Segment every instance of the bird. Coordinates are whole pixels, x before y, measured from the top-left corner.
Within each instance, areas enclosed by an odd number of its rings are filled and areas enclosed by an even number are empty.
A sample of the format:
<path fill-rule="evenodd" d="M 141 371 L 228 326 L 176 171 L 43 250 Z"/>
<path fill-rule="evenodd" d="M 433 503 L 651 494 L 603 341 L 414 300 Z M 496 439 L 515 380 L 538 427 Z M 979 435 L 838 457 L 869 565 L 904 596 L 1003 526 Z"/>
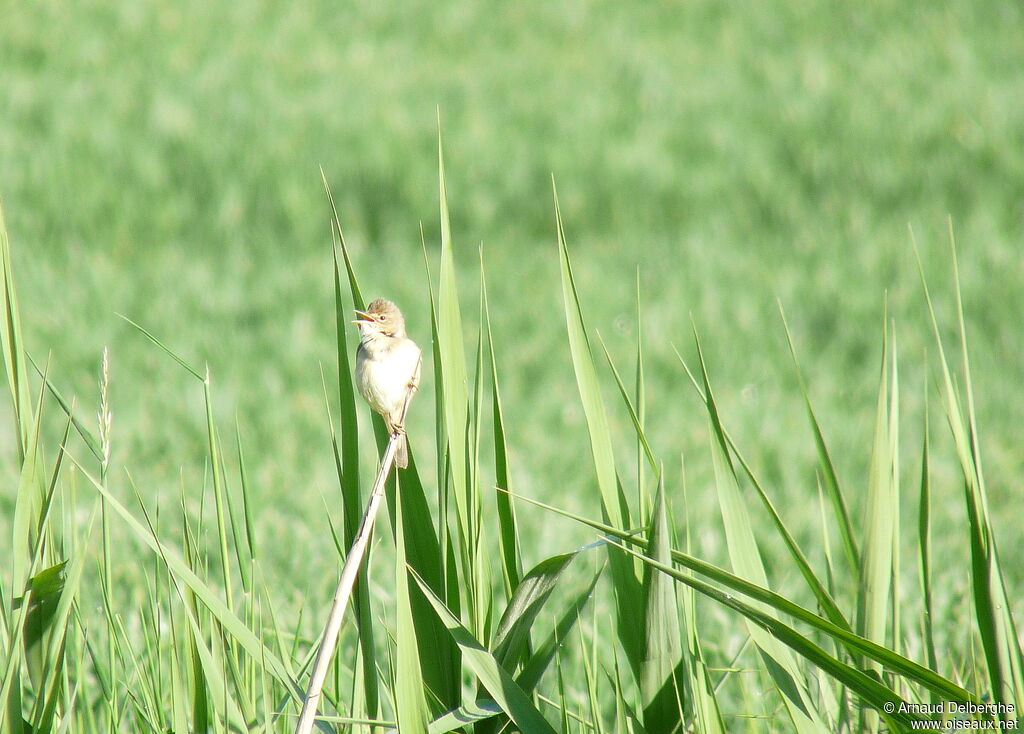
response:
<path fill-rule="evenodd" d="M 352 322 L 358 325 L 361 337 L 356 356 L 356 384 L 360 393 L 372 409 L 383 417 L 390 435 L 399 437 L 394 463 L 400 468 L 408 467 L 408 451 L 403 412 L 407 401 L 419 386 L 421 351 L 414 341 L 407 336 L 404 318 L 399 308 L 390 300 L 379 298 L 370 302 L 365 311 L 355 309 L 359 318 Z"/>

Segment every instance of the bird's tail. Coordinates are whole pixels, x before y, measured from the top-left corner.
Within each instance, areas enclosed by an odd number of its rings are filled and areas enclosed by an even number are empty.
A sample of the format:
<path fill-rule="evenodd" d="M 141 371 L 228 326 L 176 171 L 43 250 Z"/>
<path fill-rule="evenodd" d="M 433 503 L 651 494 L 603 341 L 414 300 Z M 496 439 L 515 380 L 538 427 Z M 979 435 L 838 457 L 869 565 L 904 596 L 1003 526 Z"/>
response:
<path fill-rule="evenodd" d="M 403 432 L 399 437 L 397 443 L 397 447 L 395 455 L 395 463 L 398 468 L 406 469 L 408 465 L 408 452 L 407 437 Z"/>

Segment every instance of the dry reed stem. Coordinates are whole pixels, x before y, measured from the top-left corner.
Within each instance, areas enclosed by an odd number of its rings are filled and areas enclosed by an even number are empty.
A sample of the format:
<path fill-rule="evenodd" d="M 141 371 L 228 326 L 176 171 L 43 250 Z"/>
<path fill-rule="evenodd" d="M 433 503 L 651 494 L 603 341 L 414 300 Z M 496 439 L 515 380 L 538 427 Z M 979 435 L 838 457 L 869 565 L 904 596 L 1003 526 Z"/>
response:
<path fill-rule="evenodd" d="M 322 690 L 333 655 L 344 616 L 359 569 L 374 526 L 375 520 L 384 492 L 385 483 L 391 471 L 401 434 L 395 433 L 390 437 L 362 519 L 344 564 L 313 668 L 300 716 L 294 734 L 310 734 L 313 727 Z M 412 396 L 417 388 L 415 384 L 410 386 L 403 407 L 401 420 L 404 425 Z"/>

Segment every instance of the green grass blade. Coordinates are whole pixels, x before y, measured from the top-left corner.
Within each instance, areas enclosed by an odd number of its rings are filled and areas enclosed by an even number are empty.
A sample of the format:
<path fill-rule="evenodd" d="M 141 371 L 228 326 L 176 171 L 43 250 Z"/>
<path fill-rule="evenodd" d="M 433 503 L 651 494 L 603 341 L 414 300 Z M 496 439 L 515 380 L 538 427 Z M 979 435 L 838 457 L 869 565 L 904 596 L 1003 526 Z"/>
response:
<path fill-rule="evenodd" d="M 675 582 L 649 566 L 645 566 L 642 594 L 647 607 L 644 620 L 645 650 L 641 670 L 640 683 L 643 711 L 643 725 L 650 731 L 673 731 L 680 721 L 680 713 L 683 703 L 678 690 L 680 682 L 676 672 L 683 660 L 681 620 Z M 671 566 L 671 546 L 669 518 L 662 477 L 653 505 L 647 541 L 648 553 L 655 561 Z"/>
<path fill-rule="evenodd" d="M 25 589 L 30 576 L 34 575 L 33 570 L 41 560 L 46 549 L 46 521 L 54 486 L 48 494 L 44 481 L 40 444 L 43 393 L 39 392 L 40 401 L 30 430 L 24 458 L 21 464 L 19 480 L 14 502 L 12 547 L 10 563 L 12 569 L 11 592 L 19 592 Z"/>
<path fill-rule="evenodd" d="M 236 419 L 236 449 L 238 457 L 239 479 L 242 496 L 246 543 L 250 559 L 254 562 L 258 559 L 256 538 L 251 496 L 242 443 L 240 427 Z"/>
<path fill-rule="evenodd" d="M 204 731 L 209 727 L 210 711 L 209 695 L 202 662 L 199 656 L 198 644 L 191 624 L 185 624 L 190 706 L 192 714 L 193 727 L 198 731 Z M 182 562 L 194 574 L 196 553 L 188 522 L 183 488 L 181 502 L 181 514 L 183 530 L 183 547 Z M 195 593 L 187 584 L 182 596 L 182 605 L 192 617 L 197 618 L 199 613 Z M 168 586 L 178 591 L 179 587 L 169 566 L 166 567 Z M 155 549 L 159 557 L 162 553 L 159 546 Z"/>
<path fill-rule="evenodd" d="M 855 575 L 860 574 L 860 554 L 850 515 L 837 473 L 825 440 L 824 435 L 811 404 L 809 393 L 800 368 L 791 332 L 780 302 L 779 308 L 790 351 L 807 414 L 814 436 L 820 472 L 823 479 L 823 484 L 831 502 L 839 528 L 844 550 L 850 567 Z"/>
<path fill-rule="evenodd" d="M 882 359 L 879 382 L 874 439 L 868 481 L 868 491 L 865 509 L 865 531 L 859 587 L 857 629 L 859 634 L 885 645 L 893 577 L 893 545 L 896 531 L 894 509 L 898 502 L 898 489 L 893 448 L 895 439 L 892 435 L 892 418 L 890 400 L 896 396 L 894 383 L 890 389 L 890 368 L 895 359 L 890 357 L 888 331 L 886 327 L 882 345 Z"/>
<path fill-rule="evenodd" d="M 30 363 L 44 383 L 65 414 L 69 417 L 76 431 L 82 438 L 86 445 L 97 460 L 102 461 L 103 457 L 100 442 L 96 435 L 75 416 L 72 403 L 65 399 L 63 395 L 30 355 L 26 355 Z"/>
<path fill-rule="evenodd" d="M 9 240 L 2 202 L 0 202 L 0 280 L 0 347 L 2 347 L 13 407 L 15 434 L 18 438 L 19 463 L 24 463 L 29 450 L 31 427 L 33 423 L 32 402 L 22 330 L 15 285 Z"/>
<path fill-rule="evenodd" d="M 480 453 L 484 392 L 483 387 L 485 379 L 484 358 L 485 343 L 483 309 L 483 281 L 479 297 L 480 309 L 478 325 L 474 381 L 470 408 L 469 427 L 467 438 L 468 474 L 467 479 L 473 494 L 473 525 L 475 533 L 471 548 L 471 565 L 474 573 L 472 587 L 475 594 L 474 608 L 478 619 L 478 639 L 490 645 L 494 610 L 492 595 L 492 571 L 490 550 L 487 546 L 483 523 L 482 497 L 480 491 Z"/>
<path fill-rule="evenodd" d="M 747 460 L 736 445 L 728 431 L 719 421 L 722 433 L 729 450 L 740 465 L 762 502 L 799 571 L 821 607 L 828 617 L 835 623 L 848 629 L 853 628 L 825 585 L 813 570 L 806 556 L 782 519 L 780 514 Z M 707 396 L 681 355 L 676 351 L 676 356 L 701 399 L 707 408 Z"/>
<path fill-rule="evenodd" d="M 45 657 L 41 664 L 42 684 L 37 688 L 41 693 L 36 703 L 37 716 L 33 718 L 33 732 L 51 731 L 55 711 L 61 697 L 62 676 L 65 665 L 65 652 L 71 612 L 77 600 L 86 560 L 88 544 L 92 531 L 96 510 L 94 505 L 83 536 L 72 553 L 70 562 L 66 565 L 62 564 L 63 576 L 60 583 L 60 591 L 54 608 L 50 610 L 48 625 L 47 643 L 43 650 Z M 40 700 L 46 705 L 40 706 Z"/>
<path fill-rule="evenodd" d="M 360 490 L 359 475 L 358 427 L 353 368 L 350 359 L 351 348 L 348 343 L 348 330 L 350 326 L 351 314 L 346 307 L 342 292 L 340 265 L 338 257 L 338 247 L 333 247 L 338 390 L 342 439 L 340 443 L 340 477 L 344 514 L 344 529 L 346 543 L 350 545 L 357 531 L 363 510 L 363 494 Z M 359 298 L 358 285 L 355 274 L 351 267 L 343 236 L 340 241 L 346 264 L 349 269 L 350 296 L 353 300 Z M 364 304 L 360 302 L 352 308 L 363 308 Z"/>
<path fill-rule="evenodd" d="M 429 734 L 442 734 L 463 729 L 469 725 L 484 721 L 502 713 L 501 707 L 493 701 L 488 699 L 481 699 L 469 705 L 447 712 L 431 722 L 428 728 Z"/>
<path fill-rule="evenodd" d="M 403 523 L 403 541 L 409 565 L 437 593 L 443 593 L 445 582 L 441 548 L 432 523 L 421 519 L 430 518 L 431 512 L 419 476 L 414 455 L 410 454 L 410 466 L 400 474 L 397 492 L 392 482 L 387 489 L 388 510 L 392 529 L 398 528 L 396 510 L 400 501 L 405 517 L 418 518 L 416 522 Z M 416 638 L 422 659 L 429 662 L 422 671 L 427 688 L 436 696 L 443 710 L 457 706 L 461 702 L 460 659 L 458 647 L 431 609 L 429 603 L 415 591 L 411 595 L 412 617 L 416 627 Z M 457 595 L 457 586 L 453 591 Z"/>
<path fill-rule="evenodd" d="M 640 517 L 649 517 L 652 508 L 648 490 L 646 486 L 641 453 L 646 453 L 649 462 L 653 457 L 643 433 L 646 420 L 646 391 L 643 352 L 644 346 L 643 336 L 644 312 L 641 305 L 641 290 L 640 271 L 638 266 L 636 274 L 636 302 L 637 348 L 635 362 L 634 396 L 639 432 L 637 440 L 637 476 L 638 510 Z"/>
<path fill-rule="evenodd" d="M 351 546 L 362 518 L 365 492 L 361 491 L 359 468 L 359 433 L 352 362 L 350 362 L 352 350 L 348 342 L 348 330 L 353 312 L 348 310 L 343 295 L 340 255 L 345 265 L 352 308 L 364 308 L 364 304 L 330 189 L 325 178 L 324 183 L 334 215 L 332 234 L 336 233 L 337 243 L 332 242 L 339 409 L 342 441 L 333 440 L 342 498 L 344 537 L 346 548 Z M 360 644 L 362 696 L 367 715 L 371 718 L 377 717 L 379 707 L 376 650 L 373 637 L 373 627 L 368 574 L 359 574 L 352 595 L 352 605 Z"/>
<path fill-rule="evenodd" d="M 723 734 L 726 730 L 711 677 L 702 647 L 698 620 L 695 591 L 690 586 L 685 586 L 680 590 L 681 604 L 680 609 L 685 645 L 683 670 L 687 681 L 686 689 L 691 697 L 690 706 L 697 731 L 707 734 Z M 688 555 L 691 551 L 690 544 L 690 515 L 686 495 L 686 478 L 685 465 L 681 460 L 681 473 L 684 505 L 686 509 L 684 516 L 686 533 L 685 538 L 685 550 Z M 665 565 L 671 565 L 671 551 L 669 555 L 670 561 Z"/>
<path fill-rule="evenodd" d="M 401 731 L 419 734 L 426 732 L 428 720 L 426 702 L 424 695 L 424 681 L 421 665 L 433 666 L 437 662 L 425 657 L 420 658 L 410 598 L 408 578 L 409 573 L 406 558 L 403 505 L 400 499 L 396 507 L 396 546 L 395 569 L 397 623 L 396 634 L 395 706 L 398 726 Z"/>
<path fill-rule="evenodd" d="M 672 550 L 672 563 L 684 567 L 808 625 L 838 641 L 855 656 L 861 655 L 880 662 L 885 668 L 904 676 L 910 680 L 938 693 L 947 700 L 978 703 L 980 699 L 956 683 L 889 649 L 837 625 L 771 590 L 687 553 Z M 616 538 L 646 550 L 646 540 L 635 534 L 567 511 L 518 494 L 519 499 L 595 529 L 609 538 Z"/>
<path fill-rule="evenodd" d="M 603 514 L 614 527 L 631 527 L 630 513 L 616 475 L 612 439 L 578 294 L 573 277 L 556 190 L 554 194 L 557 237 L 563 299 L 570 349 L 578 388 L 587 422 Z M 634 674 L 639 674 L 644 644 L 642 630 L 635 622 L 643 616 L 639 580 L 633 563 L 619 554 L 610 554 L 610 571 L 616 599 L 617 632 Z"/>
<path fill-rule="evenodd" d="M 554 730 L 507 671 L 497 661 L 493 655 L 484 648 L 447 608 L 441 600 L 419 576 L 410 569 L 411 573 L 425 596 L 462 651 L 463 659 L 504 712 L 508 715 L 520 730 L 534 734 L 554 734 Z"/>
<path fill-rule="evenodd" d="M 978 429 L 973 408 L 973 390 L 967 351 L 964 319 L 955 244 L 950 231 L 958 318 L 965 382 L 967 386 L 968 417 L 965 421 L 958 390 L 955 386 L 944 349 L 934 308 L 917 245 L 911 231 L 911 238 L 939 356 L 943 388 L 942 392 L 944 407 L 965 482 L 964 491 L 968 517 L 971 548 L 971 581 L 976 620 L 981 639 L 993 700 L 1024 702 L 1024 659 L 1010 607 L 988 511 L 987 496 L 977 442 Z"/>
<path fill-rule="evenodd" d="M 583 610 L 592 597 L 593 591 L 604 568 L 598 568 L 588 583 L 572 597 L 548 636 L 526 660 L 521 671 L 515 678 L 517 684 L 527 693 L 533 693 L 552 662 L 563 648 L 564 641 L 568 639 Z M 436 725 L 440 731 L 450 731 L 462 725 L 455 722 L 478 722 L 495 717 L 496 721 L 487 731 L 502 731 L 508 720 L 502 713 L 502 709 L 489 699 L 480 699 L 474 703 L 448 712 L 431 724 L 430 732 L 434 733 Z"/>
<path fill-rule="evenodd" d="M 527 652 L 530 632 L 539 613 L 558 583 L 561 576 L 578 553 L 574 552 L 548 558 L 534 566 L 525 576 L 514 592 L 499 621 L 492 643 L 493 656 L 506 670 L 514 671 Z"/>
<path fill-rule="evenodd" d="M 186 618 L 191 628 L 196 651 L 203 670 L 204 678 L 210 690 L 213 707 L 223 706 L 225 717 L 231 726 L 243 730 L 247 729 L 245 718 L 231 693 L 223 672 L 223 660 L 221 655 L 215 655 L 207 645 L 198 621 L 193 617 L 193 610 L 185 606 Z"/>
<path fill-rule="evenodd" d="M 492 330 L 484 269 L 481 261 L 481 284 L 484 321 L 487 336 L 492 396 L 492 424 L 495 458 L 495 487 L 509 489 L 511 485 L 508 466 L 508 449 L 506 441 L 504 416 L 500 397 L 495 346 Z M 499 545 L 501 554 L 503 579 L 507 597 L 511 598 L 512 590 L 517 587 L 522 576 L 522 565 L 519 549 L 516 515 L 510 494 L 498 491 L 495 495 L 499 529 Z"/>
<path fill-rule="evenodd" d="M 332 211 L 334 226 L 340 245 L 340 249 L 346 269 L 349 283 L 350 292 L 353 300 L 354 308 L 362 308 L 366 305 L 361 293 L 352 263 L 350 255 L 343 233 L 339 216 L 332 193 L 324 172 L 321 167 L 321 176 Z M 336 256 L 339 249 L 336 245 L 334 249 Z"/>
<path fill-rule="evenodd" d="M 642 454 L 646 459 L 652 470 L 656 475 L 660 472 L 660 468 L 646 437 L 640 411 L 634 405 L 602 337 L 598 334 L 599 340 L 607 361 L 614 377 L 622 399 L 627 409 L 637 435 L 638 446 L 642 449 Z M 638 487 L 642 482 L 642 473 L 638 471 Z M 638 353 L 637 364 L 641 365 L 642 361 Z M 638 366 L 638 376 L 643 369 Z"/>
<path fill-rule="evenodd" d="M 603 571 L 603 567 L 599 567 L 586 585 L 572 597 L 548 636 L 527 659 L 515 680 L 525 691 L 532 692 L 539 684 L 541 679 L 564 642 L 568 638 L 585 607 L 592 597 L 594 589 Z"/>
<path fill-rule="evenodd" d="M 777 618 L 754 605 L 746 603 L 670 566 L 662 564 L 623 545 L 616 545 L 623 551 L 692 588 L 703 595 L 740 614 L 755 627 L 822 670 L 831 677 L 847 686 L 860 697 L 863 702 L 887 716 L 882 709 L 886 703 L 894 704 L 898 709 L 888 719 L 901 730 L 906 727 L 915 716 L 898 712 L 900 704 L 905 702 L 897 693 L 874 678 L 830 655 L 811 640 Z"/>
<path fill-rule="evenodd" d="M 598 616 L 594 607 L 591 621 L 592 625 L 591 645 L 588 649 L 581 632 L 579 636 L 582 653 L 581 657 L 583 668 L 586 692 L 589 706 L 590 722 L 592 723 L 595 734 L 603 734 L 602 712 L 600 686 L 599 679 L 597 675 L 597 641 L 601 636 Z"/>
<path fill-rule="evenodd" d="M 32 576 L 29 580 L 25 598 L 30 606 L 25 621 L 25 633 L 24 644 L 26 664 L 30 679 L 37 688 L 42 688 L 45 672 L 44 663 L 48 638 L 47 634 L 55 617 L 58 603 L 62 596 L 64 588 L 66 561 L 62 561 L 56 565 L 42 570 Z"/>
<path fill-rule="evenodd" d="M 929 449 L 929 430 L 928 401 L 926 395 L 923 428 L 918 523 L 919 559 L 919 579 L 921 584 L 924 645 L 928 667 L 938 670 L 938 662 L 934 639 L 934 626 L 935 612 L 933 602 L 932 586 L 933 572 L 931 561 L 931 495 Z M 940 700 L 933 692 L 931 700 L 934 704 Z"/>
<path fill-rule="evenodd" d="M 1024 654 L 1006 588 L 1006 580 L 1002 572 L 999 552 L 991 525 L 985 480 L 982 464 L 979 428 L 976 415 L 973 386 L 969 356 L 957 252 L 952 222 L 949 218 L 948 233 L 950 242 L 956 309 L 967 410 L 968 432 L 971 441 L 970 451 L 976 479 L 973 487 L 978 498 L 971 503 L 980 509 L 976 521 L 979 526 L 976 536 L 989 539 L 983 546 L 982 556 L 987 552 L 988 599 L 993 610 L 985 615 L 995 618 L 995 640 L 992 646 L 999 652 L 989 658 L 998 657 L 1004 679 L 1003 686 L 993 686 L 995 699 L 1009 700 L 1011 695 L 1019 708 L 1024 704 Z"/>
<path fill-rule="evenodd" d="M 140 325 L 128 317 L 122 314 L 116 314 L 121 318 L 137 330 L 163 351 L 199 381 L 205 383 L 206 378 L 200 371 L 193 367 L 150 332 Z"/>
<path fill-rule="evenodd" d="M 578 294 L 573 277 L 556 191 L 555 196 L 555 210 L 563 301 L 566 318 L 569 341 L 577 383 L 587 420 L 598 483 L 605 513 L 612 524 L 619 527 L 628 527 L 632 524 L 627 510 L 623 505 L 618 486 L 611 435 Z"/>
<path fill-rule="evenodd" d="M 469 401 L 467 371 L 463 340 L 463 332 L 454 264 L 454 256 L 444 171 L 443 153 L 439 133 L 438 148 L 441 238 L 440 273 L 437 308 L 437 348 L 441 370 L 437 378 L 442 386 L 447 453 L 456 504 L 457 519 L 464 543 L 471 543 L 474 536 L 473 522 L 476 506 L 468 480 L 469 467 L 466 444 L 467 440 Z M 467 573 L 472 570 L 464 567 L 463 572 Z"/>
<path fill-rule="evenodd" d="M 890 648 L 897 652 L 902 650 L 902 622 L 900 586 L 900 538 L 901 532 L 900 497 L 899 406 L 898 355 L 894 323 L 891 332 L 892 353 L 889 410 L 888 415 L 889 455 L 891 459 L 891 527 L 892 525 L 890 560 L 891 587 L 890 606 Z"/>
<path fill-rule="evenodd" d="M 228 511 L 225 502 L 225 493 L 220 444 L 214 422 L 211 378 L 208 367 L 203 383 L 206 415 L 209 459 L 212 470 L 217 536 L 219 544 L 221 573 L 225 587 L 225 599 L 229 609 L 234 609 L 233 586 L 227 535 Z"/>
<path fill-rule="evenodd" d="M 764 587 L 768 586 L 767 577 L 746 508 L 739 490 L 737 478 L 728 453 L 728 446 L 715 401 L 699 340 L 694 329 L 707 408 L 711 425 L 711 451 L 718 497 L 726 533 L 727 545 L 731 562 L 738 575 Z M 805 679 L 790 651 L 756 624 L 748 624 L 748 629 L 768 670 L 780 693 L 795 729 L 800 732 L 822 732 L 828 730 L 810 696 Z"/>
<path fill-rule="evenodd" d="M 434 400 L 435 420 L 435 444 L 437 448 L 437 458 L 435 462 L 438 509 L 437 534 L 443 548 L 449 548 L 449 514 L 450 497 L 448 477 L 448 457 L 443 448 L 446 444 L 445 408 L 443 383 L 436 376 L 443 372 L 439 349 L 433 349 L 432 362 L 435 378 Z M 438 341 L 438 316 L 422 222 L 420 226 L 421 244 L 425 279 L 431 318 L 431 343 L 436 345 Z M 448 606 L 454 609 L 458 587 L 457 583 L 448 593 Z M 443 561 L 447 570 L 447 557 Z"/>
<path fill-rule="evenodd" d="M 520 672 L 515 678 L 517 684 L 528 694 L 534 693 L 545 673 L 561 650 L 586 605 L 592 597 L 593 591 L 603 571 L 603 567 L 597 569 L 587 584 L 571 597 L 564 610 L 547 637 L 526 660 Z M 480 699 L 474 703 L 451 711 L 434 722 L 444 721 L 445 731 L 453 730 L 457 721 L 479 722 L 491 718 L 495 719 L 484 732 L 501 732 L 506 730 L 508 718 L 502 714 L 501 708 L 488 699 Z M 434 723 L 430 731 L 434 733 Z"/>
<path fill-rule="evenodd" d="M 170 571 L 188 587 L 217 620 L 227 633 L 231 635 L 248 654 L 258 659 L 265 659 L 274 677 L 294 700 L 301 702 L 303 693 L 281 660 L 270 650 L 265 648 L 256 636 L 227 606 L 214 590 L 199 577 L 178 551 L 160 540 L 137 520 L 128 509 L 76 461 L 76 465 L 87 480 L 107 501 L 109 506 L 124 520 L 128 528 L 148 547 L 162 559 Z"/>

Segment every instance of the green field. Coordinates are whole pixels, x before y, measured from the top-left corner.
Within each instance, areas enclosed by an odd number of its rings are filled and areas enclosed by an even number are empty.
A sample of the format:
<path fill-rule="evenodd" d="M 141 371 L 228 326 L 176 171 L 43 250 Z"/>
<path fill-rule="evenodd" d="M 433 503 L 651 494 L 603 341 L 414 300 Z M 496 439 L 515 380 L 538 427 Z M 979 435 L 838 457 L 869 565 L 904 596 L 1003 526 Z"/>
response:
<path fill-rule="evenodd" d="M 908 227 L 916 238 L 958 391 L 972 385 L 990 515 L 1014 612 L 1022 611 L 1024 527 L 1019 521 L 1024 369 L 1024 80 L 1024 6 L 1014 2 L 913 4 L 569 3 L 339 5 L 331 2 L 214 4 L 24 2 L 0 12 L 0 183 L 26 350 L 94 431 L 102 350 L 110 348 L 110 490 L 141 518 L 132 483 L 175 547 L 182 543 L 179 503 L 183 500 L 214 590 L 223 594 L 203 385 L 117 314 L 143 326 L 191 365 L 211 372 L 212 413 L 224 453 L 227 487 L 241 513 L 235 424 L 241 437 L 261 570 L 282 628 L 302 634 L 302 655 L 321 626 L 340 560 L 325 515 L 343 516 L 321 372 L 335 422 L 340 421 L 331 214 L 320 171 L 329 183 L 364 297 L 387 296 L 403 306 L 413 338 L 431 355 L 430 285 L 439 297 L 438 114 L 471 398 L 481 317 L 479 264 L 482 251 L 513 491 L 596 519 L 602 516 L 601 494 L 567 331 L 551 183 L 554 175 L 577 290 L 608 413 L 618 471 L 639 526 L 636 435 L 602 351 L 599 333 L 632 395 L 638 336 L 643 338 L 646 436 L 664 469 L 676 548 L 681 548 L 688 516 L 694 555 L 737 572 L 723 528 L 707 412 L 674 353 L 696 368 L 695 324 L 724 423 L 817 572 L 846 573 L 837 527 L 824 554 L 816 448 L 777 304 L 785 309 L 805 381 L 858 532 L 870 533 L 868 492 L 885 324 L 898 368 L 899 575 L 907 656 L 923 662 L 917 559 L 922 430 L 926 398 L 930 417 L 935 622 L 941 673 L 982 694 L 972 597 L 963 473 L 943 406 L 943 377 Z M 161 574 L 119 517 L 111 517 L 112 589 L 102 595 L 95 580 L 101 544 L 94 537 L 83 583 L 81 616 L 108 632 L 96 605 L 106 600 L 124 617 L 128 639 L 144 638 L 137 613 Z M 595 531 L 519 502 L 523 567 L 594 541 Z M 407 425 L 433 517 L 437 518 L 437 377 L 429 362 Z M 815 608 L 789 553 L 745 478 L 740 481 L 773 587 Z M 721 697 L 730 730 L 789 730 L 779 699 L 749 701 L 757 685 L 727 684 Z M 0 537 L 12 537 L 19 476 L 18 423 L 7 399 L 0 427 Z M 496 513 L 489 354 L 485 349 L 478 488 L 486 525 Z M 701 639 L 716 668 L 726 668 L 745 638 L 735 614 L 702 600 L 708 620 Z M 81 530 L 97 492 L 70 460 L 62 468 L 60 524 Z M 376 613 L 392 620 L 395 588 L 391 534 L 379 531 L 371 580 Z M 961 369 L 950 228 L 955 236 L 971 365 L 970 384 Z M 42 417 L 45 470 L 52 470 L 65 416 L 49 396 Z M 375 461 L 368 409 L 359 401 L 361 479 L 368 486 Z M 579 654 L 564 660 L 570 699 L 586 701 Z M 859 579 L 839 576 L 835 592 L 852 618 Z M 617 649 L 606 621 L 596 663 L 609 667 Z M 88 447 L 76 437 L 68 454 L 93 473 Z M 603 581 L 596 602 L 602 613 L 616 604 Z M 21 581 L 5 570 L 0 588 L 8 598 Z M 98 693 L 81 691 L 93 711 L 104 709 Z M 748 646 L 738 667 L 760 667 Z"/>

